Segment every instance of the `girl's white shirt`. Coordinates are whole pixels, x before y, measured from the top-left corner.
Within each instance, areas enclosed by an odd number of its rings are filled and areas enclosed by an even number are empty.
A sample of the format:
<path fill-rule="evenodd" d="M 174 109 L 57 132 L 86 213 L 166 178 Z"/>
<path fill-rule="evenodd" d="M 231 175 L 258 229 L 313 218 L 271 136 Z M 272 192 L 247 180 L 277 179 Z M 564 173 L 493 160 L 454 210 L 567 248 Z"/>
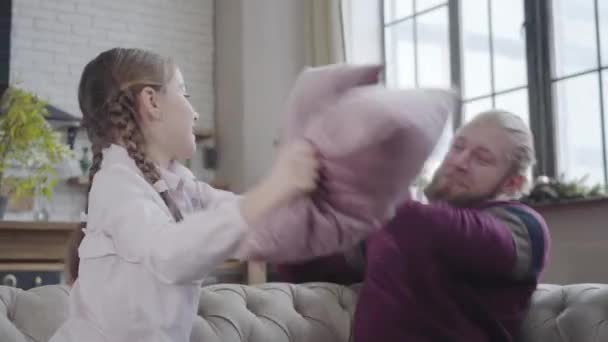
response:
<path fill-rule="evenodd" d="M 52 338 L 50 342 L 85 341 L 131 342 L 138 341 L 188 342 L 196 313 L 202 279 L 219 264 L 229 258 L 242 256 L 239 250 L 248 229 L 239 209 L 239 197 L 231 193 L 214 189 L 202 182 L 197 182 L 190 171 L 178 163 L 174 163 L 169 170 L 162 170 L 161 176 L 184 216 L 183 222 L 175 223 L 167 207 L 154 187 L 147 182 L 124 148 L 114 145 L 104 150 L 102 165 L 94 179 L 89 197 L 89 208 L 85 236 L 79 248 L 80 263 L 78 279 L 71 289 L 69 317 Z"/>

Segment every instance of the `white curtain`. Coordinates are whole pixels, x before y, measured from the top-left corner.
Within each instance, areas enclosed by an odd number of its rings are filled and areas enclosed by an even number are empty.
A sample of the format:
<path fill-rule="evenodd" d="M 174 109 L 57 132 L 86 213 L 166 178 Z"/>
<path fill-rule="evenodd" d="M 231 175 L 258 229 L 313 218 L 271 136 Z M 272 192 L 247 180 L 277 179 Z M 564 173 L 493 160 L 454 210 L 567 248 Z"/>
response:
<path fill-rule="evenodd" d="M 310 66 L 316 66 L 344 62 L 359 64 L 364 63 L 384 63 L 383 47 L 382 0 L 305 0 L 305 26 L 306 64 Z"/>
<path fill-rule="evenodd" d="M 344 31 L 341 4 L 341 0 L 306 0 L 305 13 L 305 24 L 306 64 L 309 66 L 317 66 L 338 63 L 345 61 L 344 36 Z"/>
<path fill-rule="evenodd" d="M 347 62 L 358 64 L 369 63 L 384 63 L 384 57 L 382 0 L 341 0 L 345 58 Z"/>

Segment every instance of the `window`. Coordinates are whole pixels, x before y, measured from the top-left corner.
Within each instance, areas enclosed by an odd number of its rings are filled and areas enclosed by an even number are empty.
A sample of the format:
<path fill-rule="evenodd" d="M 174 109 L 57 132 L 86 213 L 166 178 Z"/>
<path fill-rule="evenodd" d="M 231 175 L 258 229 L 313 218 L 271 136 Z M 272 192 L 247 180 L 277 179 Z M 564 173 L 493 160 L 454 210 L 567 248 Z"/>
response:
<path fill-rule="evenodd" d="M 461 35 L 463 80 L 462 84 L 464 109 L 463 114 L 464 122 L 468 121 L 480 112 L 492 108 L 504 109 L 520 115 L 525 121 L 529 123 L 525 37 L 523 29 L 524 15 L 524 9 L 523 2 L 499 0 L 462 0 L 460 9 L 461 13 Z"/>
<path fill-rule="evenodd" d="M 531 127 L 535 135 L 538 163 L 535 173 L 556 177 L 562 174 L 568 179 L 578 179 L 587 175 L 587 185 L 608 184 L 608 0 L 384 0 L 384 41 L 388 85 L 404 87 L 447 86 L 451 84 L 462 89 L 462 112 L 448 129 L 456 128 L 474 117 L 479 112 L 493 108 L 505 109 L 521 116 Z M 431 172 L 445 152 L 451 132 L 447 131 L 430 161 L 426 172 Z"/>
<path fill-rule="evenodd" d="M 452 84 L 450 58 L 450 36 L 449 31 L 448 4 L 447 0 L 385 0 L 384 5 L 384 30 L 387 85 L 403 88 L 424 87 L 448 87 Z M 453 129 L 453 125 L 449 122 L 435 150 L 432 154 L 424 168 L 423 176 L 428 178 L 439 164 L 449 145 Z"/>
<path fill-rule="evenodd" d="M 553 0 L 552 5 L 553 60 L 551 76 L 554 98 L 554 108 L 556 120 L 557 163 L 558 171 L 568 178 L 576 178 L 587 177 L 588 184 L 604 184 L 608 183 L 606 159 L 606 126 L 605 121 L 607 93 L 605 89 L 607 76 L 605 70 L 608 65 L 608 6 L 605 1 L 583 0 Z"/>
<path fill-rule="evenodd" d="M 11 29 L 12 7 L 12 1 L 2 1 L 0 4 L 0 96 L 2 95 L 8 86 L 9 82 L 10 66 L 10 43 Z"/>

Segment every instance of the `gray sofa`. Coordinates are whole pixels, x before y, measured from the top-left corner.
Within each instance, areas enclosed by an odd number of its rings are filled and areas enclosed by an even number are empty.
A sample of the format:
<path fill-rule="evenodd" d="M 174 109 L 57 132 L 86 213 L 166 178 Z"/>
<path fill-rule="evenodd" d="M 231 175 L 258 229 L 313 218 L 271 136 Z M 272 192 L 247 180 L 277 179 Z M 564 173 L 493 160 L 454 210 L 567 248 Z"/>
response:
<path fill-rule="evenodd" d="M 218 285 L 204 287 L 201 292 L 199 311 L 190 341 L 203 342 L 240 342 L 251 341 L 278 342 L 287 341 L 344 342 L 350 339 L 351 323 L 356 303 L 358 286 L 344 287 L 332 284 L 316 283 L 300 285 L 272 283 L 258 286 Z M 582 284 L 569 286 L 542 285 L 536 292 L 519 341 L 524 342 L 608 342 L 608 285 Z M 27 291 L 0 286 L 0 342 L 38 342 L 47 341 L 66 316 L 68 289 L 61 286 L 44 286 Z"/>

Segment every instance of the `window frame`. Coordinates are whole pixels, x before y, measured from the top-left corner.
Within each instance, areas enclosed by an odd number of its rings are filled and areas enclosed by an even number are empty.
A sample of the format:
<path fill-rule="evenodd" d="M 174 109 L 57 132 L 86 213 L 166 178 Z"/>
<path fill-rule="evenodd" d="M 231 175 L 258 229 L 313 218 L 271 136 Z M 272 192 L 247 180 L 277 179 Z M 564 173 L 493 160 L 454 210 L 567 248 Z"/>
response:
<path fill-rule="evenodd" d="M 558 176 L 559 164 L 557 146 L 558 146 L 557 135 L 557 113 L 554 111 L 557 106 L 556 99 L 553 95 L 553 86 L 560 81 L 571 79 L 581 76 L 597 74 L 598 84 L 602 149 L 602 156 L 604 183 L 604 189 L 608 188 L 608 183 L 607 136 L 605 121 L 606 113 L 606 107 L 603 88 L 603 71 L 608 70 L 608 66 L 602 66 L 601 42 L 600 35 L 599 0 L 593 0 L 595 26 L 594 27 L 596 51 L 596 67 L 557 77 L 553 77 L 553 68 L 555 61 L 553 48 L 552 15 L 552 0 L 542 0 L 539 2 L 543 5 L 539 10 L 538 16 L 543 16 L 544 24 L 544 30 L 543 34 L 547 42 L 546 53 L 549 57 L 549 61 L 544 66 L 546 74 L 541 85 L 544 89 L 547 97 L 546 101 L 550 103 L 550 111 L 542 114 L 550 115 L 553 135 L 551 141 L 553 144 L 551 152 L 551 162 L 554 169 L 552 176 Z"/>
<path fill-rule="evenodd" d="M 525 32 L 525 40 L 527 72 L 527 85 L 496 91 L 493 79 L 491 93 L 467 99 L 460 98 L 462 104 L 484 98 L 491 98 L 493 105 L 497 95 L 528 88 L 529 122 L 534 135 L 537 162 L 533 170 L 533 176 L 544 175 L 558 178 L 558 156 L 556 136 L 557 120 L 556 106 L 553 88 L 555 81 L 591 73 L 598 73 L 602 132 L 604 176 L 604 185 L 608 188 L 608 154 L 607 147 L 608 134 L 605 123 L 608 109 L 605 97 L 602 70 L 608 70 L 608 66 L 602 66 L 599 8 L 599 0 L 594 0 L 595 29 L 597 50 L 597 67 L 560 78 L 553 78 L 554 52 L 552 13 L 552 0 L 515 0 L 523 2 L 524 10 L 523 28 Z M 460 0 L 446 0 L 448 8 L 448 15 L 451 85 L 462 90 L 463 72 L 461 11 Z M 385 54 L 386 43 L 384 35 L 386 28 L 394 24 L 433 10 L 446 4 L 438 5 L 416 14 L 416 0 L 413 0 L 413 10 L 411 15 L 385 23 L 384 16 L 385 0 L 381 0 L 382 24 L 382 50 Z M 453 130 L 457 130 L 463 123 L 462 105 L 453 117 Z M 494 0 L 488 0 L 489 21 L 492 22 L 491 5 Z M 493 56 L 493 38 L 490 34 L 490 52 Z M 491 67 L 492 79 L 495 71 Z M 491 63 L 495 62 L 492 56 Z"/>
<path fill-rule="evenodd" d="M 3 0 L 0 4 L 0 97 L 8 87 L 10 82 L 10 59 L 12 12 L 12 0 Z"/>

